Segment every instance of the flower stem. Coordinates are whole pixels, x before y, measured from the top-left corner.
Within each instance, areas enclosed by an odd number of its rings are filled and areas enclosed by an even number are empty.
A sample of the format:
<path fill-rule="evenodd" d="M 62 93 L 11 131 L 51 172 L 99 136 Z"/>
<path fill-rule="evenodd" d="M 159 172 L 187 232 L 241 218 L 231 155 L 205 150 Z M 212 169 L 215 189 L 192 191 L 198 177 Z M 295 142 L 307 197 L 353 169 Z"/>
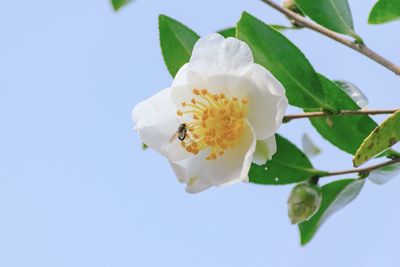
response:
<path fill-rule="evenodd" d="M 310 21 L 298 14 L 277 4 L 273 1 L 269 0 L 261 0 L 261 1 L 275 9 L 281 13 L 285 15 L 292 20 L 296 22 L 297 25 L 308 28 L 312 30 L 320 33 L 344 45 L 349 47 L 373 60 L 398 75 L 400 75 L 400 67 L 385 58 L 369 48 L 365 44 L 361 44 L 356 41 L 355 42 L 344 37 L 328 29 Z"/>
<path fill-rule="evenodd" d="M 333 114 L 331 113 L 326 112 L 322 111 L 316 112 L 308 112 L 297 114 L 291 114 L 284 116 L 283 121 L 285 123 L 295 119 L 308 118 L 317 117 L 332 116 L 330 115 L 344 116 L 365 115 L 374 115 L 387 114 L 391 114 L 396 112 L 400 110 L 400 109 L 378 109 L 374 110 L 343 110 Z"/>
<path fill-rule="evenodd" d="M 331 172 L 327 172 L 317 177 L 326 177 L 339 175 L 355 173 L 359 173 L 362 176 L 364 176 L 364 174 L 369 174 L 371 171 L 384 167 L 398 163 L 400 163 L 400 158 L 396 158 L 398 159 L 393 159 L 379 164 L 373 165 L 368 167 L 351 169 L 347 170 L 335 171 Z"/>

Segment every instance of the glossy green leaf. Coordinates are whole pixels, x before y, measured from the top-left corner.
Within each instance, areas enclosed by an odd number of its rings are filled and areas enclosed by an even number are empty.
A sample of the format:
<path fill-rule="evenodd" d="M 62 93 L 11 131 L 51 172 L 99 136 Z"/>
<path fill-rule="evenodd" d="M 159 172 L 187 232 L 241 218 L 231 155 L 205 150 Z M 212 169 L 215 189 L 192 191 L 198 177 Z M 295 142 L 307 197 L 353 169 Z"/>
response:
<path fill-rule="evenodd" d="M 111 0 L 112 5 L 114 9 L 115 10 L 117 11 L 122 7 L 131 2 L 133 1 L 131 0 Z"/>
<path fill-rule="evenodd" d="M 301 237 L 301 244 L 304 245 L 308 243 L 313 237 L 321 225 L 325 222 L 328 217 L 351 202 L 360 192 L 364 184 L 364 180 L 356 179 L 345 179 L 343 180 L 338 180 L 325 185 L 321 187 L 322 199 L 321 205 L 317 213 L 309 220 L 299 224 L 299 228 Z"/>
<path fill-rule="evenodd" d="M 335 80 L 334 82 L 345 91 L 348 96 L 361 108 L 365 108 L 368 105 L 369 101 L 365 94 L 354 84 L 350 82 L 342 80 Z"/>
<path fill-rule="evenodd" d="M 169 71 L 172 76 L 175 76 L 178 71 L 183 65 L 189 61 L 194 45 L 200 37 L 194 32 L 190 29 L 179 22 L 169 17 L 164 15 L 160 15 L 159 18 L 160 43 L 164 60 Z"/>
<path fill-rule="evenodd" d="M 321 174 L 321 172 L 314 169 L 306 155 L 293 144 L 286 139 L 279 135 L 276 135 L 277 147 L 277 151 L 272 158 L 265 164 L 260 166 L 255 164 L 252 164 L 249 174 L 249 178 L 250 182 L 260 184 L 287 184 L 296 183 L 307 179 L 314 175 Z"/>
<path fill-rule="evenodd" d="M 375 156 L 381 153 L 395 144 L 400 140 L 400 111 L 398 111 L 385 120 L 382 124 L 375 128 L 370 134 L 363 142 L 357 151 L 353 159 L 354 166 L 359 166 Z"/>
<path fill-rule="evenodd" d="M 322 136 L 335 146 L 351 154 L 355 154 L 357 150 L 363 141 L 377 125 L 370 117 L 365 115 L 355 116 L 343 116 L 334 115 L 327 117 L 319 117 L 309 118 L 312 124 L 320 134 Z M 339 110 L 358 110 L 359 108 L 355 102 L 335 83 L 321 75 L 318 75 L 330 105 Z"/>
<path fill-rule="evenodd" d="M 400 158 L 400 153 L 395 150 L 391 149 L 388 149 L 376 156 L 376 158 L 380 158 L 385 157 L 392 159 L 395 159 Z"/>
<path fill-rule="evenodd" d="M 236 28 L 232 27 L 233 28 L 229 28 L 219 31 L 218 33 L 225 37 L 226 38 L 231 37 L 235 37 L 236 35 Z"/>
<path fill-rule="evenodd" d="M 231 28 L 224 29 L 218 32 L 219 33 L 226 38 L 229 37 L 236 37 L 236 28 L 233 27 Z M 280 25 L 276 24 L 270 24 L 271 27 L 278 31 L 290 30 L 294 30 L 299 29 L 299 27 L 289 26 Z"/>
<path fill-rule="evenodd" d="M 317 74 L 309 62 L 300 50 L 284 36 L 280 33 L 248 13 L 244 12 L 240 20 L 237 25 L 237 37 L 247 43 L 252 50 L 256 62 L 268 69 L 282 84 L 285 87 L 289 103 L 299 107 L 311 109 L 318 109 L 323 108 L 333 110 L 333 108 L 326 103 L 324 92 L 321 87 Z"/>
<path fill-rule="evenodd" d="M 294 26 L 288 26 L 276 24 L 269 24 L 269 26 L 278 31 L 282 31 L 280 32 L 287 30 L 297 30 L 301 28 Z"/>
<path fill-rule="evenodd" d="M 297 4 L 303 12 L 313 20 L 319 24 L 331 30 L 339 33 L 348 35 L 352 36 L 361 42 L 361 39 L 354 31 L 353 21 L 349 5 L 347 0 L 295 0 Z"/>
<path fill-rule="evenodd" d="M 400 0 L 379 0 L 374 6 L 371 11 L 369 15 L 368 22 L 371 24 L 378 24 L 400 19 Z"/>

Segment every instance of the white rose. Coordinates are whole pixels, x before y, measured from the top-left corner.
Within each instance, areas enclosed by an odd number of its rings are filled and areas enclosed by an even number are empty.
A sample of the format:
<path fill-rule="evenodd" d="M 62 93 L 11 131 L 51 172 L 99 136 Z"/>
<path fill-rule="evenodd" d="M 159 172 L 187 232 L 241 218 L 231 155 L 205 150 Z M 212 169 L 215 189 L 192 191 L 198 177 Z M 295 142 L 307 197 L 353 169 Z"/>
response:
<path fill-rule="evenodd" d="M 170 88 L 165 89 L 137 105 L 133 110 L 132 115 L 136 130 L 144 143 L 167 158 L 180 182 L 187 184 L 186 191 L 195 194 L 212 186 L 220 186 L 248 180 L 248 173 L 252 162 L 263 165 L 276 151 L 275 133 L 280 126 L 288 103 L 284 89 L 278 80 L 267 70 L 254 62 L 252 52 L 247 44 L 235 38 L 224 38 L 218 34 L 212 34 L 197 41 L 194 47 L 190 61 L 179 70 Z M 177 136 L 178 127 L 181 131 Z"/>

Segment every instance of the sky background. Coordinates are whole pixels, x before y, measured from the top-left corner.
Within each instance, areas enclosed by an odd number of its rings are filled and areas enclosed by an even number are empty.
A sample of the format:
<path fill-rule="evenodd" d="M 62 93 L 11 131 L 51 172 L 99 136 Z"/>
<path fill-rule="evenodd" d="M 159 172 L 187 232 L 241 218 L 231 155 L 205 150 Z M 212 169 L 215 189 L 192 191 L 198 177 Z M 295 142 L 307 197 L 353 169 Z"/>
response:
<path fill-rule="evenodd" d="M 117 13 L 113 12 L 108 1 L 82 0 L 57 1 L 43 0 L 0 1 L 0 267 L 56 267 L 139 266 L 143 267 L 260 266 L 399 266 L 398 241 L 400 237 L 399 191 L 400 179 L 395 179 L 381 187 L 368 182 L 357 199 L 326 222 L 309 245 L 300 248 L 297 228 L 290 225 L 287 215 L 286 202 L 291 186 L 260 186 L 242 183 L 228 187 L 212 189 L 196 195 L 185 194 L 184 186 L 178 183 L 164 158 L 154 152 L 141 150 L 141 142 L 133 130 L 130 114 L 135 104 L 171 84 L 171 78 L 164 64 L 159 47 L 157 21 L 159 14 L 166 14 L 189 26 L 201 35 L 234 25 L 244 9 L 268 23 L 288 24 L 285 18 L 258 0 L 213 0 L 193 1 L 185 0 L 139 0 Z M 357 84 L 369 98 L 371 108 L 399 108 L 400 79 L 388 70 L 343 46 L 307 30 L 285 33 L 300 48 L 318 71 L 333 79 L 345 79 Z M 353 0 L 351 4 L 356 30 L 369 46 L 396 62 L 400 63 L 399 31 L 400 21 L 378 26 L 369 26 L 366 22 L 373 0 Z M 278 132 L 299 145 L 302 134 L 307 133 L 324 152 L 312 161 L 319 169 L 336 170 L 351 167 L 351 157 L 322 140 L 306 120 L 299 120 L 282 126 Z M 292 107 L 287 113 L 300 112 Z"/>

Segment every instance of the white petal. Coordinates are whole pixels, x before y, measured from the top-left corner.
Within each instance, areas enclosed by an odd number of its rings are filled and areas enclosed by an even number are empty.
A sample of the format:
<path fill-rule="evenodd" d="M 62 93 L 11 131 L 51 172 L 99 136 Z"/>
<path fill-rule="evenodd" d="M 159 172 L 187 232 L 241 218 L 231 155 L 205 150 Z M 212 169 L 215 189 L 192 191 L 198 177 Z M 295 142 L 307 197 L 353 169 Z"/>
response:
<path fill-rule="evenodd" d="M 185 168 L 180 165 L 175 163 L 171 161 L 169 161 L 169 163 L 175 174 L 177 178 L 180 183 L 186 183 L 187 181 L 187 173 Z"/>
<path fill-rule="evenodd" d="M 245 73 L 245 77 L 253 82 L 255 85 L 249 93 L 249 110 L 248 119 L 255 130 L 257 139 L 265 139 L 273 135 L 281 125 L 288 103 L 285 93 L 285 89 L 277 79 L 265 68 L 257 64 L 253 64 Z"/>
<path fill-rule="evenodd" d="M 204 77 L 222 73 L 230 73 L 239 71 L 244 68 L 246 68 L 248 64 L 252 64 L 254 62 L 251 50 L 247 44 L 239 40 L 240 39 L 230 37 L 226 39 L 218 33 L 214 33 L 198 40 L 194 46 L 191 58 L 189 62 L 189 68 L 199 73 Z"/>
<path fill-rule="evenodd" d="M 164 155 L 171 160 L 175 161 L 183 159 L 190 155 L 181 147 L 178 141 L 170 142 L 171 138 L 177 131 L 179 124 L 176 114 L 176 108 L 171 101 L 170 94 L 172 89 L 168 88 L 159 92 L 153 96 L 141 102 L 135 106 L 132 112 L 132 118 L 135 124 L 135 128 L 143 142 L 152 149 Z"/>
<path fill-rule="evenodd" d="M 174 78 L 172 85 L 172 87 L 183 86 L 188 84 L 187 74 L 190 69 L 189 68 L 188 63 L 186 63 L 179 69 Z"/>
<path fill-rule="evenodd" d="M 235 183 L 241 181 L 248 181 L 248 175 L 256 145 L 256 141 L 254 131 L 250 125 L 246 122 L 246 127 L 241 139 L 236 146 L 231 149 L 226 150 L 224 155 L 214 160 L 207 160 L 205 159 L 209 151 L 203 151 L 197 155 L 176 163 L 186 170 L 186 173 L 180 170 L 180 174 L 186 175 L 186 177 L 181 176 L 180 180 L 187 182 L 187 187 L 186 191 L 190 193 L 196 193 L 204 190 L 212 186 L 221 186 Z"/>
<path fill-rule="evenodd" d="M 275 135 L 263 140 L 257 140 L 256 149 L 253 156 L 253 163 L 257 164 L 258 165 L 263 165 L 268 161 L 266 160 L 271 160 L 272 156 L 276 153 L 277 149 Z"/>
<path fill-rule="evenodd" d="M 205 190 L 212 186 L 212 184 L 205 180 L 198 179 L 197 180 L 195 176 L 190 179 L 188 179 L 187 170 L 182 166 L 173 162 L 169 161 L 170 165 L 172 168 L 179 182 L 189 184 L 186 188 L 186 192 L 191 193 L 197 193 Z"/>
<path fill-rule="evenodd" d="M 192 194 L 201 192 L 211 187 L 212 185 L 213 184 L 204 179 L 200 179 L 197 177 L 191 177 L 191 178 L 188 182 L 185 190 L 186 190 L 187 193 L 191 193 Z"/>

